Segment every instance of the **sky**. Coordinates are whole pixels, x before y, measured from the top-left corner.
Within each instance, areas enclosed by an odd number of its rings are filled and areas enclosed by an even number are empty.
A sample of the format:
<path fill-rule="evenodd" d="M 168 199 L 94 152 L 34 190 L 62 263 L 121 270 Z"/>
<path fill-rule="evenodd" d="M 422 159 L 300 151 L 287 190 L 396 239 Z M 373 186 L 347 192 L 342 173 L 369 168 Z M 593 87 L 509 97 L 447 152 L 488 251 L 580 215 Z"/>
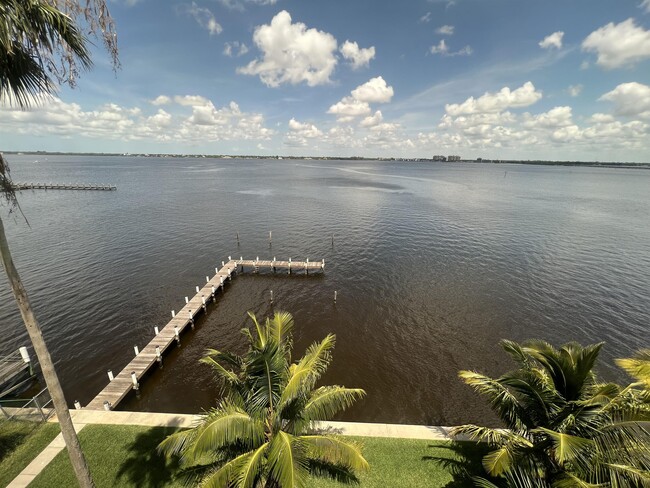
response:
<path fill-rule="evenodd" d="M 434 155 L 459 155 L 464 158 L 650 162 L 650 0 L 389 0 L 107 0 L 116 24 L 121 66 L 116 72 L 97 40 L 93 49 L 94 68 L 81 76 L 75 89 L 63 85 L 57 95 L 24 112 L 5 98 L 0 103 L 0 147 L 4 150 L 34 150 L 91 152 L 430 158 Z"/>

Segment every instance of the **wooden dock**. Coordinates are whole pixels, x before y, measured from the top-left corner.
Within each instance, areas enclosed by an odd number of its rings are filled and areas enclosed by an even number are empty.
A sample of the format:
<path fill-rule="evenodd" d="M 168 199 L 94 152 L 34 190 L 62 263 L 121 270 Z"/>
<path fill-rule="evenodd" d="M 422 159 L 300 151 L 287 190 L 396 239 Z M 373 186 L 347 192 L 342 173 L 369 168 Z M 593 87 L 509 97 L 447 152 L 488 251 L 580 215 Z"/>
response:
<path fill-rule="evenodd" d="M 114 409 L 126 396 L 131 390 L 139 388 L 139 381 L 151 367 L 162 359 L 165 350 L 180 340 L 180 336 L 188 326 L 193 327 L 195 316 L 202 312 L 207 312 L 207 303 L 216 300 L 216 294 L 225 287 L 226 283 L 231 280 L 238 270 L 244 271 L 246 268 L 257 271 L 263 268 L 270 269 L 274 271 L 279 268 L 285 269 L 289 272 L 298 271 L 323 270 L 325 265 L 324 261 L 293 261 L 261 260 L 257 259 L 253 260 L 233 260 L 229 258 L 229 262 L 223 262 L 220 269 L 215 268 L 216 274 L 201 288 L 197 287 L 197 293 L 177 312 L 172 312 L 172 318 L 144 348 L 138 352 L 134 359 L 116 376 L 108 384 L 85 408 L 97 410 L 103 409 L 108 410 Z"/>
<path fill-rule="evenodd" d="M 30 361 L 25 348 L 20 348 L 24 350 L 24 357 L 19 349 L 10 355 L 0 358 L 0 397 L 7 395 L 19 388 L 32 378 L 33 374 Z"/>
<path fill-rule="evenodd" d="M 117 190 L 116 186 L 103 184 L 99 185 L 95 184 L 68 184 L 46 183 L 13 183 L 14 190 L 82 190 L 105 191 L 113 191 Z"/>

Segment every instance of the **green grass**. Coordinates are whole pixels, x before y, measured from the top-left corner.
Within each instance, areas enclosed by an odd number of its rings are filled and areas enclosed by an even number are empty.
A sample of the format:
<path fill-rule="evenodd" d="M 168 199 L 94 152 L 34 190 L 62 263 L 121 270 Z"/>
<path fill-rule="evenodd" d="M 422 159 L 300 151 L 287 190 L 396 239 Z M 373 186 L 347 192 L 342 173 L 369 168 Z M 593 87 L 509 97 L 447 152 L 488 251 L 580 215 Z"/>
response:
<path fill-rule="evenodd" d="M 466 465 L 472 473 L 481 473 L 480 458 L 484 450 L 471 444 L 402 439 L 374 438 L 355 438 L 364 444 L 364 453 L 371 466 L 370 472 L 361 475 L 361 487 L 457 487 L 468 486 L 467 480 L 460 471 Z M 183 486 L 181 482 L 174 479 L 175 466 L 167 464 L 156 452 L 156 445 L 175 429 L 170 428 L 131 426 L 89 425 L 80 432 L 80 440 L 98 488 L 111 487 L 173 488 Z M 29 488 L 71 487 L 76 486 L 66 451 L 58 455 L 32 483 Z M 309 487 L 322 488 L 346 486 L 320 479 L 309 482 Z"/>
<path fill-rule="evenodd" d="M 0 486 L 5 487 L 59 434 L 59 425 L 52 423 L 38 423 L 26 421 L 7 421 L 0 421 Z"/>

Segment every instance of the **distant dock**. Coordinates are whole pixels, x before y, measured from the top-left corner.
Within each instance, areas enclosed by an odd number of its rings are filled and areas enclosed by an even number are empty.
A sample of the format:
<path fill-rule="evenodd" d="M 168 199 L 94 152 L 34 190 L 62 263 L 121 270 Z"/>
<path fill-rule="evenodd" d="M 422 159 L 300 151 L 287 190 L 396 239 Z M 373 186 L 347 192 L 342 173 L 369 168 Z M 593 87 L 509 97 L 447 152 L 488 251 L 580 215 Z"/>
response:
<path fill-rule="evenodd" d="M 117 190 L 117 186 L 103 184 L 99 185 L 95 184 L 68 184 L 46 183 L 14 183 L 12 187 L 16 190 L 81 190 L 104 191 L 113 191 Z"/>
<path fill-rule="evenodd" d="M 196 294 L 190 299 L 186 296 L 186 304 L 178 312 L 172 311 L 172 318 L 162 329 L 154 328 L 154 338 L 141 350 L 134 348 L 135 358 L 125 366 L 123 370 L 117 375 L 113 377 L 112 370 L 108 372 L 109 384 L 84 408 L 94 410 L 112 410 L 123 400 L 130 391 L 139 389 L 139 381 L 152 366 L 157 363 L 162 363 L 164 352 L 176 342 L 180 343 L 180 334 L 189 326 L 194 329 L 194 319 L 200 312 L 207 312 L 207 304 L 216 300 L 217 293 L 224 288 L 226 283 L 231 280 L 238 270 L 244 271 L 246 268 L 257 271 L 263 268 L 275 271 L 279 269 L 285 270 L 290 274 L 295 271 L 323 271 L 325 265 L 324 261 L 293 261 L 261 260 L 257 259 L 253 260 L 233 260 L 229 257 L 229 262 L 223 262 L 220 269 L 215 268 L 216 274 L 211 278 L 206 275 L 206 283 L 202 288 L 196 287 Z M 80 404 L 76 403 L 75 407 L 80 408 Z"/>

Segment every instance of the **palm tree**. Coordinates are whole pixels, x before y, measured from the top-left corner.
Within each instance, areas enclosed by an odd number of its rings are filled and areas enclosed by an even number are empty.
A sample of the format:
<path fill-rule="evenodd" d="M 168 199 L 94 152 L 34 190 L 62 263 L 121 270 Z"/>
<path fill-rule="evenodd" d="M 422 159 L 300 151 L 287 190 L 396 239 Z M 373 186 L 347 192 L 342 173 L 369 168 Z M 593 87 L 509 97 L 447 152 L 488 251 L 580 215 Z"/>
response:
<path fill-rule="evenodd" d="M 460 378 L 488 399 L 490 406 L 504 424 L 505 429 L 466 425 L 455 428 L 453 433 L 486 442 L 495 449 L 484 457 L 483 463 L 486 473 L 495 479 L 475 478 L 477 486 L 492 487 L 502 484 L 513 487 L 552 487 L 557 488 L 586 487 L 650 487 L 650 437 L 649 433 L 650 403 L 643 400 L 643 392 L 633 387 L 622 388 L 612 383 L 599 383 L 593 369 L 602 346 L 598 344 L 583 347 L 575 343 L 568 343 L 557 349 L 544 341 L 531 341 L 521 344 L 510 341 L 501 341 L 502 347 L 515 361 L 519 367 L 495 379 L 470 371 L 460 371 Z"/>
<path fill-rule="evenodd" d="M 66 82 L 74 86 L 78 72 L 78 66 L 85 70 L 92 65 L 86 45 L 87 40 L 77 22 L 86 24 L 85 31 L 101 36 L 117 67 L 117 46 L 113 23 L 104 0 L 87 0 L 81 5 L 75 0 L 0 0 L 0 102 L 17 105 L 24 109 L 41 98 L 55 92 L 58 83 Z M 74 471 L 80 485 L 85 488 L 94 486 L 71 419 L 66 401 L 42 333 L 11 255 L 3 224 L 0 217 L 0 255 L 15 298 L 35 351 L 58 418 Z M 10 213 L 19 208 L 7 161 L 0 153 L 0 198 L 9 208 Z"/>
<path fill-rule="evenodd" d="M 357 443 L 334 436 L 309 432 L 313 422 L 329 419 L 365 395 L 364 390 L 333 386 L 314 387 L 329 365 L 336 337 L 330 335 L 309 347 L 303 357 L 295 362 L 291 361 L 293 319 L 289 313 L 279 312 L 261 325 L 251 313 L 254 330 L 243 329 L 249 343 L 247 354 L 240 356 L 211 349 L 201 362 L 211 365 L 224 386 L 224 395 L 217 407 L 209 411 L 194 428 L 171 435 L 159 445 L 159 450 L 170 456 L 179 455 L 181 467 L 201 481 L 201 487 L 265 488 L 290 488 L 307 486 L 308 475 L 326 476 L 344 482 L 357 482 L 356 471 L 369 469 Z"/>

